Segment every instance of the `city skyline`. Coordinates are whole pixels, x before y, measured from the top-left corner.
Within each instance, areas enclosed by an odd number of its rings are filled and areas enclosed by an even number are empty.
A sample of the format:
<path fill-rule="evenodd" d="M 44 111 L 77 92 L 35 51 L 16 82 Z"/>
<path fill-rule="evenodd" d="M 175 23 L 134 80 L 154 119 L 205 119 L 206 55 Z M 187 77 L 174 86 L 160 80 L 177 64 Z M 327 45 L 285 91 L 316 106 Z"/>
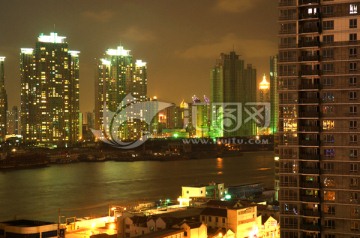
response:
<path fill-rule="evenodd" d="M 129 49 L 133 55 L 138 55 L 149 64 L 148 78 L 149 82 L 148 96 L 157 96 L 163 100 L 178 103 L 183 99 L 190 98 L 193 94 L 202 95 L 209 95 L 210 89 L 210 82 L 209 71 L 220 52 L 228 52 L 233 49 L 240 54 L 241 58 L 252 64 L 261 75 L 269 72 L 269 57 L 275 54 L 277 49 L 276 44 L 276 3 L 260 1 L 220 1 L 190 2 L 186 5 L 182 2 L 175 2 L 170 6 L 164 1 L 149 3 L 142 1 L 110 1 L 106 4 L 101 4 L 97 1 L 91 1 L 92 4 L 48 1 L 37 1 L 38 4 L 15 1 L 4 3 L 0 12 L 4 20 L 0 22 L 3 32 L 3 36 L 0 40 L 0 55 L 7 57 L 6 87 L 9 97 L 9 107 L 20 104 L 20 90 L 19 55 L 21 47 L 31 47 L 34 37 L 40 34 L 55 31 L 66 37 L 73 47 L 80 50 L 80 110 L 84 112 L 94 110 L 94 95 L 81 92 L 94 92 L 94 69 L 97 59 L 103 57 L 103 52 L 120 44 Z M 268 21 L 269 26 L 263 24 L 262 18 L 273 18 L 274 22 Z M 174 90 L 168 90 L 169 81 L 174 86 Z M 25 30 L 13 32 L 14 27 Z M 35 7 L 41 14 L 34 12 Z M 253 17 L 252 24 L 247 23 Z M 271 7 L 275 11 L 267 11 Z"/>

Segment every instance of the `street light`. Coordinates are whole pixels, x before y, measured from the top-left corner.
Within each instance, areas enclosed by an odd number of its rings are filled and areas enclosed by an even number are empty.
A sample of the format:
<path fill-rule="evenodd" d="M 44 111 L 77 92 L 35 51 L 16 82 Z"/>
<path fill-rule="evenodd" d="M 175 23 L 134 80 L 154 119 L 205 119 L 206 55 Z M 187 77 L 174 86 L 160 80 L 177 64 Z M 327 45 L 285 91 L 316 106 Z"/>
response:
<path fill-rule="evenodd" d="M 108 216 L 111 217 L 112 211 L 113 213 L 114 218 L 116 218 L 116 211 L 119 211 L 121 208 L 122 212 L 125 211 L 126 211 L 126 207 L 114 205 L 113 206 L 109 205 L 109 210 L 108 214 L 109 212 Z"/>

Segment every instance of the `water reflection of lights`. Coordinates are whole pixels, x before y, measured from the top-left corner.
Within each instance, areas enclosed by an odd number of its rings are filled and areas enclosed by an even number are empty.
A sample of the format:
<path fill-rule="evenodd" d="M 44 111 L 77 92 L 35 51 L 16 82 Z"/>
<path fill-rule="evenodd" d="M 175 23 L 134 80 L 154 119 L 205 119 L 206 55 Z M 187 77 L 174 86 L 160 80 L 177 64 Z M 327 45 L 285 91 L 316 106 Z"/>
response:
<path fill-rule="evenodd" d="M 217 158 L 217 168 L 219 169 L 223 169 L 223 159 L 221 158 Z"/>
<path fill-rule="evenodd" d="M 223 168 L 223 159 L 219 157 L 217 159 L 217 169 L 222 170 Z M 222 171 L 218 171 L 217 174 L 220 175 L 224 173 Z"/>

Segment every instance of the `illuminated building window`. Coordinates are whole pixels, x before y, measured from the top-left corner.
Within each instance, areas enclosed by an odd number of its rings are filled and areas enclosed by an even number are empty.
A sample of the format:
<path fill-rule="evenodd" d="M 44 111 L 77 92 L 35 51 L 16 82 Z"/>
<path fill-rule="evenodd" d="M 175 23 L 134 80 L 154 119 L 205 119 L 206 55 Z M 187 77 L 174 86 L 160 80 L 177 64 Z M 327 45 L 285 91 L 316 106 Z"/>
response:
<path fill-rule="evenodd" d="M 349 9 L 349 14 L 357 14 L 358 12 L 357 8 L 358 10 L 358 8 L 357 4 L 350 4 Z"/>
<path fill-rule="evenodd" d="M 324 149 L 324 156 L 329 157 L 334 157 L 335 155 L 335 149 L 333 148 L 329 148 L 331 149 Z"/>
<path fill-rule="evenodd" d="M 326 177 L 323 182 L 324 186 L 327 187 L 335 187 L 336 185 L 335 179 L 334 178 Z"/>
<path fill-rule="evenodd" d="M 329 130 L 334 129 L 335 124 L 334 120 L 324 120 L 323 123 L 323 130 Z"/>
<path fill-rule="evenodd" d="M 336 197 L 336 192 L 334 191 L 324 191 L 324 200 L 327 201 L 335 201 Z"/>
<path fill-rule="evenodd" d="M 323 210 L 325 214 L 328 214 L 335 215 L 335 206 L 328 205 L 324 205 Z"/>
<path fill-rule="evenodd" d="M 334 100 L 334 96 L 332 92 L 325 92 L 322 97 L 323 102 L 333 102 Z"/>

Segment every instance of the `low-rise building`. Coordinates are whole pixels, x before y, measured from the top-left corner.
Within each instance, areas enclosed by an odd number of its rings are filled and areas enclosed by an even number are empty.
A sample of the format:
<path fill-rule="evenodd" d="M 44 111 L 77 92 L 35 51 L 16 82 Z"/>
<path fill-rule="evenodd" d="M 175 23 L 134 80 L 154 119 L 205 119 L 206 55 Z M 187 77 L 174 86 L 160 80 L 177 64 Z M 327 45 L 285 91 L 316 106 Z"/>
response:
<path fill-rule="evenodd" d="M 183 210 L 175 212 L 170 212 L 165 214 L 161 214 L 150 216 L 124 216 L 118 218 L 118 238 L 137 237 L 161 237 L 194 238 L 207 238 L 207 226 L 198 220 L 200 213 L 202 209 L 190 209 L 188 210 Z M 179 232 L 179 231 L 181 231 L 181 236 Z"/>
<path fill-rule="evenodd" d="M 183 186 L 182 189 L 182 195 L 178 199 L 180 206 L 189 206 L 190 204 L 191 199 L 196 198 L 203 198 L 220 199 L 224 197 L 225 195 L 225 188 L 224 183 L 218 183 L 212 182 L 212 183 L 200 185 L 190 186 Z"/>
<path fill-rule="evenodd" d="M 60 237 L 65 238 L 65 229 L 57 224 L 56 223 L 40 221 L 30 220 L 13 220 L 11 221 L 0 222 L 0 238 L 12 238 L 14 237 L 19 238 L 34 237 L 45 238 L 56 237 Z"/>
<path fill-rule="evenodd" d="M 209 237 L 226 237 L 228 238 L 233 237 L 240 238 L 245 237 L 249 238 L 262 237 L 278 237 L 280 227 L 278 222 L 273 217 L 265 216 L 263 217 L 257 213 L 257 204 L 239 201 L 228 201 L 210 200 L 206 205 L 200 216 L 200 221 L 207 225 Z"/>

